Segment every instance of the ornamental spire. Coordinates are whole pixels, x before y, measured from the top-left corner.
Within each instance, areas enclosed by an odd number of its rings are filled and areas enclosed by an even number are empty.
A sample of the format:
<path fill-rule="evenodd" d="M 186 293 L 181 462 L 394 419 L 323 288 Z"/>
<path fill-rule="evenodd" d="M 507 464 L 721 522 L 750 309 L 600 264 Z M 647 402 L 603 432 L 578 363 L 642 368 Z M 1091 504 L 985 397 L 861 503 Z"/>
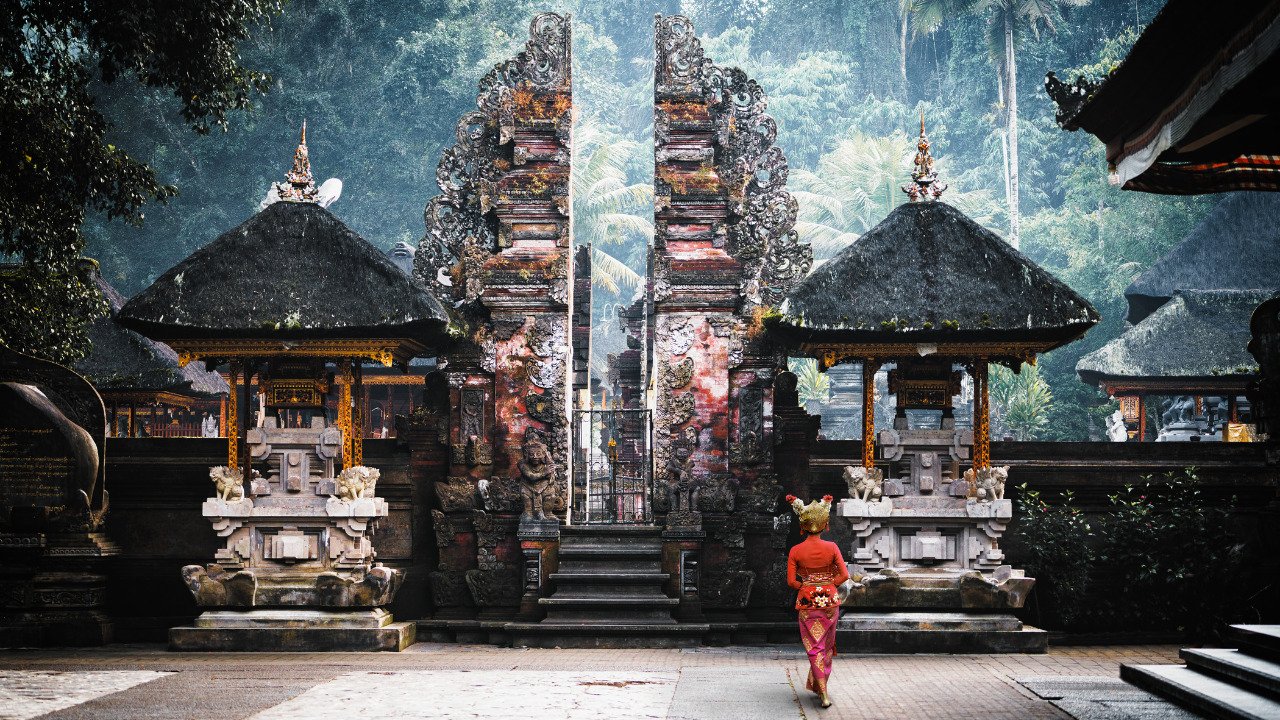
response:
<path fill-rule="evenodd" d="M 310 167 L 308 149 L 306 143 L 306 122 L 304 118 L 302 125 L 299 144 L 295 150 L 292 168 L 286 175 L 286 182 L 274 184 L 280 200 L 294 202 L 318 202 L 318 193 Z"/>
<path fill-rule="evenodd" d="M 934 169 L 934 160 L 930 153 L 930 143 L 926 135 L 923 109 L 920 115 L 920 132 L 917 144 L 917 151 L 913 163 L 912 182 L 901 188 L 909 197 L 912 202 L 925 201 L 937 200 L 947 188 L 946 184 L 937 181 L 937 174 Z"/>

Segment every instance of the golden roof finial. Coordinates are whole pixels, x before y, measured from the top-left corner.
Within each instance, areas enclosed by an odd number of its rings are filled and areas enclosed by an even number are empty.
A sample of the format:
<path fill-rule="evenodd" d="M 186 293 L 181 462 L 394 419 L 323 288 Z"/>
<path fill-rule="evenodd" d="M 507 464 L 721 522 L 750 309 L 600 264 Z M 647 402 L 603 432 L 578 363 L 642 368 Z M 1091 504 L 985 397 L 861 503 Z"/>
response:
<path fill-rule="evenodd" d="M 902 190 L 907 193 L 912 203 L 922 200 L 929 201 L 938 199 L 948 186 L 944 183 L 939 183 L 934 168 L 934 161 L 930 152 L 931 145 L 926 135 L 923 108 L 920 113 L 920 133 L 917 143 L 917 152 L 913 161 L 912 183 L 902 186 Z"/>
<path fill-rule="evenodd" d="M 306 142 L 306 120 L 304 119 L 301 128 L 299 143 L 294 154 L 292 169 L 286 175 L 286 182 L 274 184 L 280 200 L 294 202 L 318 202 L 318 191 L 313 178 L 309 161 L 309 154 Z"/>

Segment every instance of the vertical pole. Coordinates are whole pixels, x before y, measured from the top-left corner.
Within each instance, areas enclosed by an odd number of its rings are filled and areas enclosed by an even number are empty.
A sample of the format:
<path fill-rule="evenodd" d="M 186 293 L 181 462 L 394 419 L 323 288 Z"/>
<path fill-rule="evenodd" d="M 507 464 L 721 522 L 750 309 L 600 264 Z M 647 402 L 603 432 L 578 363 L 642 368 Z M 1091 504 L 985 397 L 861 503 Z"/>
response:
<path fill-rule="evenodd" d="M 246 359 L 242 363 L 242 371 L 243 381 L 240 413 L 241 417 L 240 428 L 237 434 L 236 439 L 241 455 L 240 459 L 242 466 L 243 481 L 246 487 L 246 493 L 251 480 L 251 461 L 247 446 L 247 432 L 251 419 L 251 395 L 252 389 L 251 384 L 254 368 L 250 361 Z"/>
<path fill-rule="evenodd" d="M 338 426 L 343 435 L 342 458 L 343 469 L 353 467 L 352 450 L 353 431 L 352 422 L 352 394 L 353 374 L 351 361 L 343 359 L 339 363 L 342 375 L 340 394 L 338 408 Z"/>
<path fill-rule="evenodd" d="M 136 437 L 136 404 L 131 400 L 129 405 L 128 426 L 128 437 Z"/>
<path fill-rule="evenodd" d="M 238 405 L 238 375 L 241 369 L 238 362 L 232 361 L 229 368 L 229 389 L 228 398 L 224 401 L 223 408 L 224 423 L 223 428 L 224 435 L 227 439 L 227 468 L 234 468 L 238 466 L 238 436 L 239 432 Z"/>
<path fill-rule="evenodd" d="M 862 466 L 868 469 L 873 468 L 875 463 L 874 453 L 875 443 L 874 412 L 875 390 L 875 374 L 880 364 L 873 358 L 868 357 L 863 360 L 862 367 L 863 382 L 862 393 Z"/>
<path fill-rule="evenodd" d="M 363 465 L 363 445 L 367 420 L 367 399 L 362 380 L 362 362 L 357 358 L 353 363 L 353 397 L 354 401 L 353 412 L 352 461 L 354 466 Z"/>
<path fill-rule="evenodd" d="M 974 442 L 973 465 L 974 469 L 984 469 L 990 467 L 990 436 L 989 413 L 988 364 L 986 358 L 980 358 L 973 364 L 973 376 L 975 399 L 973 424 L 975 437 Z"/>
<path fill-rule="evenodd" d="M 1228 397 L 1228 421 L 1231 423 L 1239 423 L 1238 410 L 1238 400 L 1237 395 L 1233 394 Z"/>
<path fill-rule="evenodd" d="M 1145 395 L 1138 395 L 1138 442 L 1146 442 L 1146 430 L 1147 422 L 1145 400 Z"/>

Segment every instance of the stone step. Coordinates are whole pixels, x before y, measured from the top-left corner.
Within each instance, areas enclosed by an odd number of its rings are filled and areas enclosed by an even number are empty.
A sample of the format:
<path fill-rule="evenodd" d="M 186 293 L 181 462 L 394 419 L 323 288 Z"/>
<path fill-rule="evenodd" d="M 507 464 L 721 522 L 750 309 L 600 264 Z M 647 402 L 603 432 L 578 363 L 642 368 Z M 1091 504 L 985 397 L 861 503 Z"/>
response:
<path fill-rule="evenodd" d="M 1179 665 L 1122 665 L 1120 673 L 1122 679 L 1157 695 L 1176 702 L 1211 717 L 1232 720 L 1273 720 L 1280 717 L 1280 702 L 1268 697 L 1250 691 L 1192 668 Z"/>
<path fill-rule="evenodd" d="M 1230 635 L 1236 642 L 1240 650 L 1249 654 L 1267 658 L 1276 661 L 1280 661 L 1280 625 L 1250 625 L 1243 624 L 1230 626 Z"/>
<path fill-rule="evenodd" d="M 561 527 L 561 538 L 575 540 L 581 538 L 610 539 L 626 539 L 645 538 L 660 539 L 662 528 L 655 526 L 616 525 L 573 525 Z"/>
<path fill-rule="evenodd" d="M 1221 678 L 1260 693 L 1268 695 L 1275 699 L 1280 699 L 1280 664 L 1265 658 L 1258 657 L 1233 649 L 1182 649 L 1179 654 L 1189 667 Z"/>
<path fill-rule="evenodd" d="M 602 584 L 610 585 L 614 584 L 623 585 L 643 584 L 650 583 L 660 585 L 668 580 L 671 575 L 659 571 L 599 569 L 551 573 L 548 577 L 560 586 L 569 585 Z"/>
<path fill-rule="evenodd" d="M 622 544 L 565 544 L 561 543 L 558 552 L 560 558 L 581 558 L 605 560 L 616 559 L 645 558 L 643 559 L 661 558 L 661 546 L 640 543 Z"/>
<path fill-rule="evenodd" d="M 626 558 L 590 557 L 573 557 L 567 558 L 560 556 L 558 572 L 567 574 L 616 573 L 630 574 L 639 573 L 661 573 L 661 559 L 657 557 L 651 558 L 640 557 Z"/>
<path fill-rule="evenodd" d="M 656 593 L 648 594 L 586 595 L 573 594 L 569 595 L 563 592 L 557 592 L 551 596 L 538 599 L 539 604 L 549 607 L 596 608 L 630 608 L 634 607 L 655 608 L 672 608 L 679 605 L 679 600 Z"/>

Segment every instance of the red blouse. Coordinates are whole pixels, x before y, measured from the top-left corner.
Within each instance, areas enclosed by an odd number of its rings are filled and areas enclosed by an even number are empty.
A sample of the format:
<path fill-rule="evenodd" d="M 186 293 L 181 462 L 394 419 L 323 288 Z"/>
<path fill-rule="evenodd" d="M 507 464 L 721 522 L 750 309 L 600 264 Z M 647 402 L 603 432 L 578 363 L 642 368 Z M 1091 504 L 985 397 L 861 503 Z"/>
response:
<path fill-rule="evenodd" d="M 791 548 L 788 556 L 787 581 L 791 588 L 798 590 L 796 609 L 833 606 L 837 587 L 849 579 L 848 569 L 836 543 L 819 539 L 807 539 Z"/>

